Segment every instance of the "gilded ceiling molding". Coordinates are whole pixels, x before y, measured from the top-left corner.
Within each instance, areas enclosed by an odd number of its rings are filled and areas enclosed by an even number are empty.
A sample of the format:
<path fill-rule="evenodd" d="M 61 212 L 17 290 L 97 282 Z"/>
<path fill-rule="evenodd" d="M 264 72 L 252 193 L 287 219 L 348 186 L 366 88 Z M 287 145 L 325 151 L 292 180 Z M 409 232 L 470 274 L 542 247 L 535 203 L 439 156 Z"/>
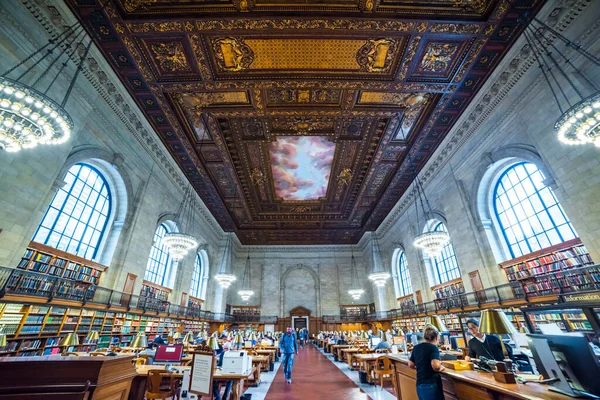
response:
<path fill-rule="evenodd" d="M 315 29 L 334 30 L 369 31 L 378 30 L 384 32 L 412 32 L 415 28 L 415 23 L 410 21 L 380 21 L 370 20 L 358 21 L 348 20 L 326 19 L 304 20 L 306 19 L 262 19 L 258 20 L 250 19 L 236 19 L 236 20 L 196 21 L 196 28 L 200 31 L 206 31 L 249 30 L 253 31 L 262 30 L 278 30 L 295 29 L 300 30 Z"/>
<path fill-rule="evenodd" d="M 420 179 L 425 183 L 434 178 L 437 174 L 479 128 L 519 81 L 535 63 L 535 59 L 524 39 L 520 38 L 512 47 L 522 49 L 509 61 L 503 59 L 504 70 L 501 74 L 497 68 L 495 81 L 488 81 L 486 85 L 487 91 L 481 90 L 477 97 L 481 99 L 479 103 L 474 101 L 469 107 L 470 113 L 465 112 L 461 118 L 462 122 L 454 126 L 452 130 L 446 137 L 442 146 L 435 151 L 435 158 L 430 159 L 419 175 Z M 379 236 L 387 235 L 399 219 L 409 208 L 413 207 L 414 191 L 407 191 L 380 225 L 377 231 Z M 561 32 L 571 25 L 593 0 L 577 0 L 577 4 L 570 4 L 568 11 L 559 21 L 552 21 L 552 14 L 548 17 L 546 22 Z M 529 93 L 525 91 L 489 130 L 492 131 L 503 124 L 506 120 L 519 105 L 521 101 Z M 580 37 L 575 42 L 580 43 L 600 28 L 600 21 L 598 21 Z M 565 5 L 565 1 L 556 5 L 555 10 Z"/>

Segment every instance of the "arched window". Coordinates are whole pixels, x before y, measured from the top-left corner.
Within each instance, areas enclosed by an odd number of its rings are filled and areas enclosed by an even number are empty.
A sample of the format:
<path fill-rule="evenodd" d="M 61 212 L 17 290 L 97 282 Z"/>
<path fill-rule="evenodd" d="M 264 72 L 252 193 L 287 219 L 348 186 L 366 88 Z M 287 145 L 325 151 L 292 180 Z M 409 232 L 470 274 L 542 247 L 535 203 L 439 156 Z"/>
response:
<path fill-rule="evenodd" d="M 461 275 L 459 266 L 457 261 L 452 243 L 448 242 L 444 247 L 439 255 L 433 258 L 433 263 L 435 267 L 435 271 L 438 284 L 446 282 L 460 277 Z M 434 226 L 433 231 L 442 231 L 447 232 L 447 229 L 443 222 L 439 222 Z"/>
<path fill-rule="evenodd" d="M 163 237 L 170 231 L 166 224 L 161 224 L 157 229 L 154 236 L 154 240 L 148 261 L 147 267 L 145 273 L 144 279 L 159 285 L 167 286 L 165 285 L 168 280 L 169 271 L 171 264 L 171 259 L 167 247 L 162 242 Z"/>
<path fill-rule="evenodd" d="M 94 259 L 96 255 L 106 229 L 111 211 L 111 194 L 106 180 L 98 170 L 90 165 L 83 163 L 79 163 L 72 166 L 68 171 L 64 179 L 66 184 L 56 192 L 52 201 L 33 238 L 34 241 L 48 245 L 88 259 Z"/>
<path fill-rule="evenodd" d="M 203 280 L 202 261 L 200 253 L 197 253 L 195 261 L 195 265 L 192 277 L 190 291 L 190 295 L 197 298 L 201 298 L 202 286 Z"/>
<path fill-rule="evenodd" d="M 403 250 L 398 257 L 398 285 L 400 293 L 400 297 L 409 296 L 413 291 L 409 273 L 408 269 L 407 260 Z"/>
<path fill-rule="evenodd" d="M 549 187 L 545 186 L 543 182 L 545 178 L 535 164 L 527 162 L 521 162 L 510 167 L 500 176 L 494 189 L 493 198 L 494 210 L 512 257 L 516 257 L 575 238 L 577 235 L 570 222 L 552 191 Z"/>

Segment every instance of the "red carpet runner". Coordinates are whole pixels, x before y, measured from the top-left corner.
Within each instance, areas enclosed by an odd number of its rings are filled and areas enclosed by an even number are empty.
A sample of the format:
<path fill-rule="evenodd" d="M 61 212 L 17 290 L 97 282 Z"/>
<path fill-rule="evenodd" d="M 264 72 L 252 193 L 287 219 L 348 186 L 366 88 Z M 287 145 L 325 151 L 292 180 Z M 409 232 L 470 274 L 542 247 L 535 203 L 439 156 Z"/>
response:
<path fill-rule="evenodd" d="M 317 349 L 309 344 L 302 349 L 295 357 L 292 375 L 292 384 L 287 384 L 284 377 L 283 364 L 279 368 L 275 378 L 264 400 L 368 400 L 369 396 L 364 392 Z"/>

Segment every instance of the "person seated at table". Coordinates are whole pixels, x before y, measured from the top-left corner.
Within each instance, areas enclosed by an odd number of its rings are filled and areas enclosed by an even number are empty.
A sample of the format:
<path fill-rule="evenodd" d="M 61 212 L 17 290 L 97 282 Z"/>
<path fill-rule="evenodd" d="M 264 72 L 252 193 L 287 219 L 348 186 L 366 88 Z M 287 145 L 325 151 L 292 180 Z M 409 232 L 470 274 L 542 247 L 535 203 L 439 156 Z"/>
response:
<path fill-rule="evenodd" d="M 148 343 L 148 344 L 147 348 L 142 351 L 139 352 L 138 355 L 148 355 L 149 357 L 147 360 L 147 364 L 151 365 L 153 363 L 156 352 L 155 346 L 152 342 Z"/>
<path fill-rule="evenodd" d="M 342 334 L 340 338 L 337 342 L 337 345 L 348 345 L 348 341 L 346 340 L 344 335 Z"/>
<path fill-rule="evenodd" d="M 386 349 L 391 349 L 391 345 L 386 340 L 382 340 L 376 345 L 375 350 Z"/>
<path fill-rule="evenodd" d="M 164 345 L 168 344 L 162 337 L 161 335 L 156 335 L 152 342 L 155 346 L 160 345 Z"/>
<path fill-rule="evenodd" d="M 483 357 L 497 361 L 502 361 L 506 358 L 503 353 L 502 345 L 499 338 L 493 335 L 487 335 L 479 331 L 479 321 L 475 319 L 471 318 L 466 321 L 468 329 L 473 336 L 468 343 L 468 350 L 469 348 L 468 356 L 465 357 L 465 361 L 471 361 L 472 358 L 478 358 Z M 512 348 L 508 345 L 504 345 L 508 354 L 508 358 L 512 358 Z"/>

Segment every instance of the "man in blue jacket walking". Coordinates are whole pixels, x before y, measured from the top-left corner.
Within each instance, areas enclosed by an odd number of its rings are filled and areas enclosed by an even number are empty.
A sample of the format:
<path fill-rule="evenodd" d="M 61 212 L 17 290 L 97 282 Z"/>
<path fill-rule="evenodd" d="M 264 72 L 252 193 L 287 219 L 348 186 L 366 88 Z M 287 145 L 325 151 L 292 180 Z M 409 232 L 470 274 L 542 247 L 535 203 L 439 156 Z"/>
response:
<path fill-rule="evenodd" d="M 294 353 L 298 355 L 298 346 L 295 334 L 293 332 L 291 327 L 288 327 L 285 334 L 280 338 L 279 347 L 282 354 L 283 360 L 282 359 L 286 381 L 291 384 L 291 377 L 294 358 Z"/>

